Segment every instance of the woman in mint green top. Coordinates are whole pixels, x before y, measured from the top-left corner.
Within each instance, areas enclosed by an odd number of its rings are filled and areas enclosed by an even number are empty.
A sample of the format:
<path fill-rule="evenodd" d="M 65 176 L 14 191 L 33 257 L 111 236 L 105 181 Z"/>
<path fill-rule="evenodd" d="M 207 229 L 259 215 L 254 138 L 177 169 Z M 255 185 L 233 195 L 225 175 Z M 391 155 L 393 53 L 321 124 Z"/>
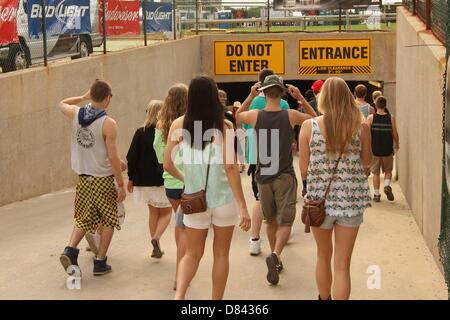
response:
<path fill-rule="evenodd" d="M 164 155 L 169 134 L 170 127 L 174 120 L 185 114 L 187 105 L 187 99 L 188 89 L 186 85 L 180 83 L 174 85 L 170 88 L 164 101 L 164 105 L 159 114 L 155 132 L 155 136 L 153 146 L 159 162 L 163 164 Z M 177 212 L 184 186 L 184 182 L 176 178 L 171 175 L 165 170 L 163 174 L 164 184 L 166 191 L 166 195 L 174 210 L 176 219 L 175 232 L 175 237 L 177 248 L 176 279 L 178 272 L 179 262 L 185 253 L 185 235 L 184 226 L 182 222 L 182 214 Z M 178 170 L 183 171 L 183 165 L 179 153 L 175 160 Z M 175 279 L 174 291 L 176 287 L 176 281 Z"/>
<path fill-rule="evenodd" d="M 214 230 L 214 243 L 213 247 L 214 257 L 212 276 L 213 281 L 212 290 L 212 300 L 223 299 L 229 268 L 229 252 L 235 224 L 239 222 L 242 229 L 247 232 L 250 227 L 250 217 L 248 213 L 242 189 L 239 167 L 236 161 L 236 156 L 234 146 L 234 129 L 232 124 L 224 119 L 224 110 L 219 100 L 217 84 L 210 78 L 206 76 L 198 76 L 191 81 L 188 94 L 188 104 L 186 115 L 174 121 L 170 129 L 164 161 L 164 166 L 168 172 L 177 178 L 184 181 L 186 194 L 197 192 L 205 188 L 208 164 L 210 162 L 210 169 L 206 192 L 207 211 L 185 215 L 183 221 L 186 226 L 186 253 L 180 262 L 175 299 L 184 299 L 187 289 L 197 270 L 204 250 L 208 230 L 212 226 Z M 177 168 L 171 156 L 175 148 L 180 148 L 183 154 L 184 175 Z M 211 133 L 214 139 L 211 143 L 211 138 L 202 140 L 207 133 Z M 172 137 L 172 133 L 179 133 L 178 137 Z M 207 161 L 211 153 L 211 162 Z"/>
<path fill-rule="evenodd" d="M 161 130 L 157 129 L 155 131 L 155 136 L 153 144 L 153 147 L 157 156 L 158 162 L 162 164 L 163 162 L 166 145 L 163 140 L 162 134 Z M 184 182 L 175 178 L 171 175 L 164 169 L 163 177 L 164 181 L 164 187 L 167 189 L 176 189 L 183 190 L 184 186 Z M 183 171 L 183 165 L 180 152 L 179 152 L 175 161 L 178 170 Z M 179 200 L 178 198 L 174 200 Z M 169 199 L 170 198 L 168 194 Z"/>

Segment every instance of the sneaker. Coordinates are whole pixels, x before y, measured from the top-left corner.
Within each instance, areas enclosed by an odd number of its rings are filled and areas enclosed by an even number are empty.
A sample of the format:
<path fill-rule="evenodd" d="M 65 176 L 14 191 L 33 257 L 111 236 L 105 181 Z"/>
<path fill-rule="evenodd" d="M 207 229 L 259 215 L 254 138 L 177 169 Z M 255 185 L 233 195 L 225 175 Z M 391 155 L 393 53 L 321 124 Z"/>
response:
<path fill-rule="evenodd" d="M 70 247 L 66 247 L 60 257 L 60 261 L 64 269 L 64 271 L 68 273 L 68 270 L 69 266 L 73 265 L 78 266 L 78 262 L 77 260 L 79 252 L 79 249 L 74 248 Z"/>
<path fill-rule="evenodd" d="M 374 195 L 373 197 L 373 201 L 376 202 L 380 202 L 381 200 L 381 195 Z"/>
<path fill-rule="evenodd" d="M 89 251 L 93 252 L 96 255 L 98 255 L 100 243 L 100 235 L 97 233 L 94 234 L 86 233 L 85 238 L 87 241 L 89 245 Z"/>
<path fill-rule="evenodd" d="M 249 241 L 250 243 L 250 255 L 253 256 L 257 256 L 261 254 L 261 244 L 262 240 L 260 238 L 257 240 L 250 239 Z"/>
<path fill-rule="evenodd" d="M 392 190 L 393 189 L 389 186 L 385 186 L 384 188 L 384 192 L 386 195 L 389 201 L 394 201 L 394 196 Z"/>
<path fill-rule="evenodd" d="M 103 260 L 97 260 L 95 257 L 94 260 L 94 267 L 93 272 L 94 276 L 98 276 L 106 274 L 111 272 L 112 270 L 111 266 L 107 264 L 107 258 L 106 258 Z"/>
<path fill-rule="evenodd" d="M 152 246 L 153 244 L 153 249 L 151 257 L 154 258 L 161 259 L 164 254 L 164 252 L 160 250 L 159 241 L 156 239 L 152 239 L 151 242 Z"/>
<path fill-rule="evenodd" d="M 266 259 L 267 269 L 268 267 L 268 272 L 266 277 L 269 283 L 273 285 L 277 285 L 279 281 L 279 273 L 277 269 L 277 267 L 280 263 L 276 254 L 275 253 L 271 253 Z"/>
<path fill-rule="evenodd" d="M 279 264 L 276 266 L 278 273 L 281 273 L 284 269 L 284 267 L 281 261 L 282 260 L 279 260 Z"/>

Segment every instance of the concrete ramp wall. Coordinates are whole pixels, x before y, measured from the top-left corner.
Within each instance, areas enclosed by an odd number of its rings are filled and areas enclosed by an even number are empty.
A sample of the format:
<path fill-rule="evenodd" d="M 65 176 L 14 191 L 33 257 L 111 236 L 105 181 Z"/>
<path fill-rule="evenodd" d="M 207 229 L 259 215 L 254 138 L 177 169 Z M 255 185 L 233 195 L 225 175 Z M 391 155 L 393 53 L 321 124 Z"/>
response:
<path fill-rule="evenodd" d="M 442 143 L 442 101 L 443 75 L 445 71 L 445 47 L 437 40 L 420 20 L 404 9 L 399 8 L 397 18 L 397 108 L 396 112 L 400 141 L 400 148 L 397 158 L 397 164 L 400 186 L 413 212 L 414 217 L 434 257 L 438 261 L 438 241 L 441 219 Z"/>
<path fill-rule="evenodd" d="M 118 122 L 119 131 L 118 138 L 120 154 L 125 157 L 135 129 L 143 123 L 146 115 L 145 109 L 150 99 L 163 99 L 169 87 L 176 82 L 183 82 L 188 84 L 193 75 L 201 71 L 200 56 L 200 37 L 162 43 L 158 45 L 88 58 L 73 62 L 52 64 L 47 68 L 41 67 L 8 74 L 0 74 L 0 179 L 0 206 L 9 203 L 58 190 L 74 185 L 76 178 L 70 167 L 70 122 L 62 115 L 57 106 L 59 101 L 66 97 L 84 94 L 94 79 L 103 77 L 113 85 L 113 99 L 108 113 Z"/>

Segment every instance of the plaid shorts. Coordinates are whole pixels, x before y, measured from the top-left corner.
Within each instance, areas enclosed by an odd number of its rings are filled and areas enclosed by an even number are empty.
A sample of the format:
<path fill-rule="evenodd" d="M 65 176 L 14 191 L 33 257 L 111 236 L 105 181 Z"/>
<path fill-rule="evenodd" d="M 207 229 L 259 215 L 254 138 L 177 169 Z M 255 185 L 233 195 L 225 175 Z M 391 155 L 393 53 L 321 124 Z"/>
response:
<path fill-rule="evenodd" d="M 97 177 L 81 175 L 79 177 L 79 181 L 76 187 L 75 204 L 75 222 L 77 227 L 89 233 L 94 234 L 99 223 L 106 227 L 113 227 L 120 231 L 120 226 L 118 216 L 117 193 L 114 182 L 114 176 L 102 177 Z"/>

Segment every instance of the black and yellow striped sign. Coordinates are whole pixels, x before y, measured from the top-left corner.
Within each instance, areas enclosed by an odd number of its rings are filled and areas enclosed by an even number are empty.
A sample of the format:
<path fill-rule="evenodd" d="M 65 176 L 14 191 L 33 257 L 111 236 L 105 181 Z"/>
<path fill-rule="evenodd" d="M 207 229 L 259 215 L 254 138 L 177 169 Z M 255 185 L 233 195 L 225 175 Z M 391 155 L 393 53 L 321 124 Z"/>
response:
<path fill-rule="evenodd" d="M 372 70 L 371 63 L 371 43 L 370 39 L 310 39 L 306 40 L 299 40 L 299 75 L 330 74 L 371 74 Z"/>

